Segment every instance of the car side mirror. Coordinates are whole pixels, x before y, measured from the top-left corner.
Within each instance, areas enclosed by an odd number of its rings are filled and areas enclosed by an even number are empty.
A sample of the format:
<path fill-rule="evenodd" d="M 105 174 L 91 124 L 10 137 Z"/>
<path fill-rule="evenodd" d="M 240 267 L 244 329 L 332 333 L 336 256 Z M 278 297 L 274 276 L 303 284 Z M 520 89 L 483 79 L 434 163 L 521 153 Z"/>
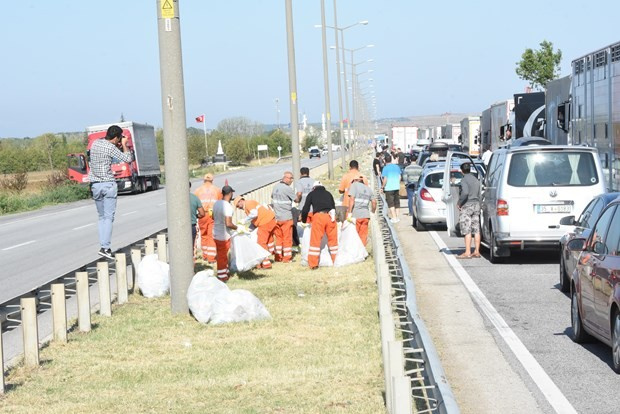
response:
<path fill-rule="evenodd" d="M 584 251 L 585 249 L 586 244 L 586 240 L 582 238 L 577 238 L 570 240 L 567 244 L 567 246 L 568 250 L 573 251 Z"/>
<path fill-rule="evenodd" d="M 573 215 L 564 217 L 560 220 L 560 224 L 563 225 L 571 226 L 576 224 L 575 221 L 575 216 L 574 217 Z"/>

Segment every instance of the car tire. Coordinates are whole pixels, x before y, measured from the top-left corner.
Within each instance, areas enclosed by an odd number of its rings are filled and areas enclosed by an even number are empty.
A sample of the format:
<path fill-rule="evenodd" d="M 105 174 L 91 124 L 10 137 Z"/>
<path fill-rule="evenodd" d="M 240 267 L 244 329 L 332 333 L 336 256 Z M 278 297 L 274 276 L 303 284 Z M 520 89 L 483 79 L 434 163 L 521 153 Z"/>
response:
<path fill-rule="evenodd" d="M 497 255 L 496 250 L 497 250 L 496 239 L 493 231 L 491 227 L 490 231 L 489 252 L 489 261 L 493 264 L 497 264 L 502 262 L 502 258 L 501 257 Z"/>
<path fill-rule="evenodd" d="M 155 191 L 159 189 L 159 178 L 157 177 L 153 177 L 151 183 L 152 190 Z"/>
<path fill-rule="evenodd" d="M 414 226 L 416 230 L 417 231 L 419 232 L 426 231 L 426 226 L 425 224 L 421 222 L 416 218 L 415 220 L 414 218 L 415 223 Z"/>
<path fill-rule="evenodd" d="M 571 338 L 574 342 L 578 343 L 582 343 L 588 341 L 589 335 L 585 331 L 583 325 L 582 320 L 579 309 L 577 297 L 577 293 L 574 289 L 571 296 L 571 323 L 572 331 Z"/>
<path fill-rule="evenodd" d="M 566 271 L 565 261 L 564 256 L 562 251 L 560 254 L 561 255 L 560 262 L 560 291 L 564 292 L 565 293 L 569 292 L 570 288 L 570 281 L 568 277 L 568 275 Z"/>
<path fill-rule="evenodd" d="M 616 310 L 613 317 L 612 333 L 612 350 L 613 368 L 616 373 L 620 374 L 620 311 Z"/>

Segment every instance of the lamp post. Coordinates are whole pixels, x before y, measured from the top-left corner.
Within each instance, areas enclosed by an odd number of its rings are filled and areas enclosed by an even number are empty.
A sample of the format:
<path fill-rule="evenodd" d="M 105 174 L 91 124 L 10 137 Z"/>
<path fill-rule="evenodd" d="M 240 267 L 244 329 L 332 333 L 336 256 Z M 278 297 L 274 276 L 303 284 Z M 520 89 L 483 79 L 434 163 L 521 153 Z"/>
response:
<path fill-rule="evenodd" d="M 352 101 L 354 116 L 355 117 L 355 80 L 355 75 L 356 67 L 361 64 L 365 63 L 369 63 L 374 61 L 373 59 L 369 59 L 365 61 L 354 63 L 354 52 L 367 48 L 371 48 L 375 46 L 371 44 L 372 45 L 368 45 L 353 49 L 348 49 L 343 46 L 343 56 L 345 51 L 349 51 L 351 56 L 351 63 L 348 64 L 352 67 L 351 71 L 352 75 Z M 351 123 L 349 118 L 348 126 L 349 128 L 349 139 L 352 139 L 351 132 Z M 346 61 L 345 64 L 345 91 L 348 90 L 346 82 Z M 347 107 L 347 117 L 349 116 L 348 111 L 348 104 Z M 353 159 L 354 154 L 351 154 L 351 159 Z M 348 102 L 348 95 L 346 98 Z"/>
<path fill-rule="evenodd" d="M 292 165 L 294 178 L 296 181 L 299 177 L 300 161 L 299 136 L 299 131 L 297 115 L 298 111 L 296 85 L 296 72 L 294 44 L 292 8 L 292 0 L 285 0 L 286 21 L 287 39 L 288 63 L 289 86 L 290 96 L 291 142 L 292 140 Z"/>
<path fill-rule="evenodd" d="M 279 104 L 279 98 L 275 98 L 276 119 L 277 129 L 280 130 L 280 122 L 279 117 L 280 113 Z"/>
<path fill-rule="evenodd" d="M 326 118 L 326 128 L 328 152 L 328 178 L 333 181 L 334 177 L 334 171 L 332 147 L 331 124 L 330 102 L 329 87 L 329 78 L 327 58 L 326 33 L 325 18 L 325 7 L 324 0 L 321 0 L 322 38 L 323 65 L 324 77 L 325 108 Z"/>

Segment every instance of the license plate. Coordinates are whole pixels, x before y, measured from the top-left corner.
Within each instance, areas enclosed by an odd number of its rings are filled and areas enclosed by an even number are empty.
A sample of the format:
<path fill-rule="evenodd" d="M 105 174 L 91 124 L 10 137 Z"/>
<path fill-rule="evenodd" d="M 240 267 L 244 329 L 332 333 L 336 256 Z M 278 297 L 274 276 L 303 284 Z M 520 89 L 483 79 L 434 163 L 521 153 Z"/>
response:
<path fill-rule="evenodd" d="M 572 209 L 572 205 L 560 205 L 556 204 L 552 205 L 542 204 L 536 204 L 535 207 L 536 213 L 542 214 L 547 213 L 570 213 Z"/>

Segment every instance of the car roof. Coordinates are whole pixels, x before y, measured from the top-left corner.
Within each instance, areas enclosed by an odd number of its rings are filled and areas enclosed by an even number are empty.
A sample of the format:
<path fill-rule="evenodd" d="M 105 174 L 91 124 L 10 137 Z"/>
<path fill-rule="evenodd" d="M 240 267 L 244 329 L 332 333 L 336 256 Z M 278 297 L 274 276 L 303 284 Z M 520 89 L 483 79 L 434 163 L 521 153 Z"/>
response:
<path fill-rule="evenodd" d="M 618 199 L 620 199 L 620 192 L 607 192 L 609 193 L 604 193 L 598 196 L 598 198 L 601 198 L 605 204 L 606 205 Z"/>
<path fill-rule="evenodd" d="M 494 152 L 499 152 L 499 151 L 512 153 L 519 152 L 526 152 L 549 151 L 567 151 L 588 152 L 593 153 L 598 150 L 595 148 L 582 146 L 566 145 L 529 145 L 531 146 L 512 147 L 508 147 L 500 148 Z"/>

